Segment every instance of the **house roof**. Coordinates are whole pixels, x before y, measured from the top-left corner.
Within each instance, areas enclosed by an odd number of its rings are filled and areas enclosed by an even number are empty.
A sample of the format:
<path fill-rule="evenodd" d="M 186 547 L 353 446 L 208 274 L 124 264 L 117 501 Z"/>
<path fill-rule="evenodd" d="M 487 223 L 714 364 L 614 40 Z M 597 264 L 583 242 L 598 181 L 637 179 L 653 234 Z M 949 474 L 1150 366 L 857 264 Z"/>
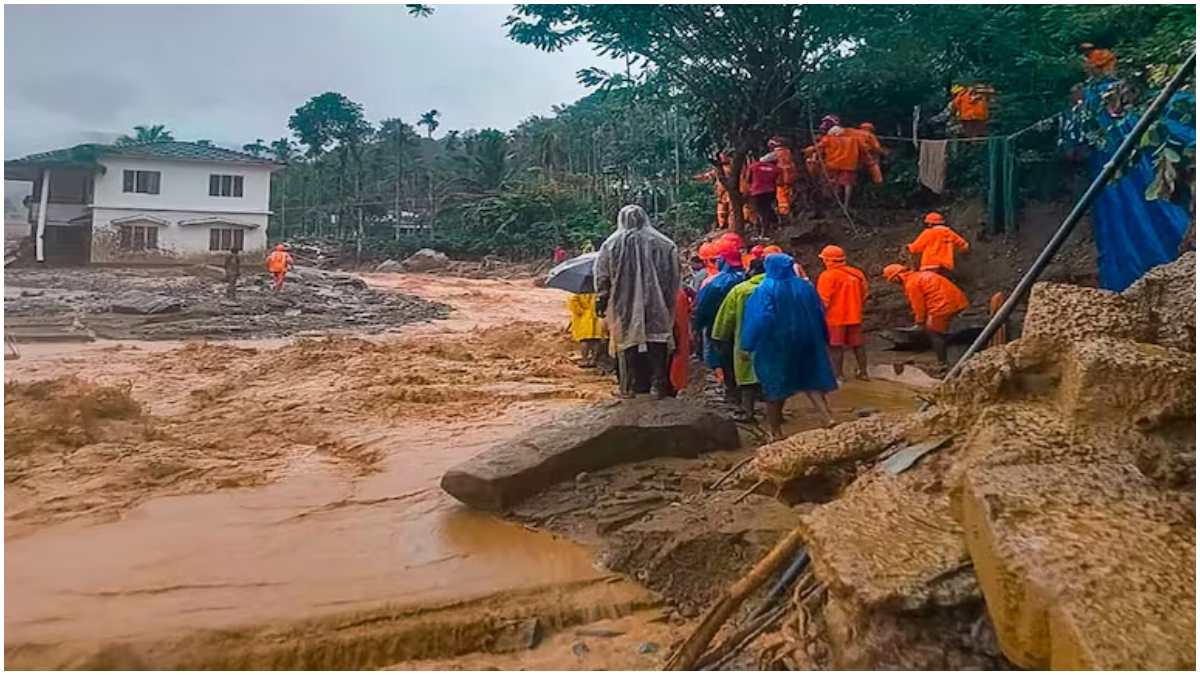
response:
<path fill-rule="evenodd" d="M 32 154 L 21 158 L 5 162 L 5 179 L 34 180 L 37 169 L 50 168 L 78 168 L 96 170 L 103 169 L 97 160 L 103 156 L 114 156 L 182 161 L 219 162 L 278 167 L 282 165 L 270 159 L 210 145 L 179 141 L 158 141 L 154 142 L 123 144 L 85 144 L 62 149 Z"/>

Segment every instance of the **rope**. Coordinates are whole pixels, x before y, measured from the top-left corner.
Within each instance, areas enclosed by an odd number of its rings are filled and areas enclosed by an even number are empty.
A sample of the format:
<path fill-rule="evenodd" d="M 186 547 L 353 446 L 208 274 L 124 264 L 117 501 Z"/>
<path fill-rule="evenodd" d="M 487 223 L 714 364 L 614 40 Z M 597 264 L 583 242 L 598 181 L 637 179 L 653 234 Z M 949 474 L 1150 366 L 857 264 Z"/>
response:
<path fill-rule="evenodd" d="M 1038 121 L 1014 133 L 1005 135 L 993 135 L 977 137 L 948 139 L 918 138 L 917 141 L 932 140 L 954 140 L 961 143 L 982 142 L 986 142 L 995 139 L 1004 139 L 1011 140 L 1028 132 L 1036 129 L 1047 123 L 1060 117 L 1062 113 L 1060 112 Z M 914 139 L 908 137 L 894 136 L 886 135 L 878 135 L 877 138 L 884 140 L 901 141 L 910 142 Z"/>

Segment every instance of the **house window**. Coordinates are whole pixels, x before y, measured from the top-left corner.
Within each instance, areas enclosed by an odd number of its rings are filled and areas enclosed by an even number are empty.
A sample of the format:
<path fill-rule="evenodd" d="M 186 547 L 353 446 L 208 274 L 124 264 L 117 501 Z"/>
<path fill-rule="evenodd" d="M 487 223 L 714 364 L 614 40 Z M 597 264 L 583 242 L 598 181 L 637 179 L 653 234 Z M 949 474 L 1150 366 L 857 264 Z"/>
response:
<path fill-rule="evenodd" d="M 124 251 L 135 251 L 154 250 L 158 248 L 157 244 L 158 226 L 121 225 L 119 229 L 119 248 Z"/>
<path fill-rule="evenodd" d="M 159 194 L 160 188 L 160 171 L 123 170 L 123 192 L 128 193 L 136 193 Z"/>
<path fill-rule="evenodd" d="M 209 182 L 209 195 L 220 197 L 243 197 L 243 176 L 235 175 L 223 175 L 211 174 Z"/>
<path fill-rule="evenodd" d="M 210 228 L 209 251 L 228 251 L 235 247 L 240 250 L 243 250 L 244 232 L 242 229 L 234 228 Z"/>

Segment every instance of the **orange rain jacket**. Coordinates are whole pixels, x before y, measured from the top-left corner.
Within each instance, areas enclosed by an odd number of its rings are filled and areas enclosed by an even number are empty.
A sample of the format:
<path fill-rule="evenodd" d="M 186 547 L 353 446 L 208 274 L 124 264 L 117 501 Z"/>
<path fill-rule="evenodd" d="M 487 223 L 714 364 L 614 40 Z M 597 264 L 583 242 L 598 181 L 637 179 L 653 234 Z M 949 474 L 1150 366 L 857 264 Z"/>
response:
<path fill-rule="evenodd" d="M 989 109 L 987 96 L 977 92 L 972 88 L 968 88 L 953 97 L 951 104 L 960 121 L 985 121 L 989 119 Z"/>
<path fill-rule="evenodd" d="M 917 325 L 925 325 L 930 318 L 945 319 L 953 316 L 967 308 L 969 304 L 964 292 L 948 279 L 935 272 L 924 270 L 915 272 L 907 271 L 901 273 L 901 280 Z"/>
<path fill-rule="evenodd" d="M 268 271 L 274 273 L 282 273 L 287 271 L 289 267 L 293 264 L 291 255 L 285 251 L 276 250 L 269 255 L 266 261 L 266 266 Z"/>
<path fill-rule="evenodd" d="M 827 325 L 831 327 L 862 324 L 863 320 L 863 306 L 868 295 L 868 283 L 865 275 L 862 271 L 843 262 L 826 261 L 826 270 L 819 275 L 817 282 L 817 291 L 825 306 Z"/>
<path fill-rule="evenodd" d="M 941 267 L 949 271 L 954 270 L 954 250 L 966 251 L 970 248 L 967 241 L 947 226 L 937 225 L 926 228 L 908 247 L 909 252 L 921 254 L 920 269 L 925 270 Z"/>
<path fill-rule="evenodd" d="M 824 159 L 827 169 L 843 171 L 858 171 L 860 159 L 863 148 L 861 141 L 854 136 L 846 133 L 839 135 L 827 134 L 818 139 L 817 147 Z"/>

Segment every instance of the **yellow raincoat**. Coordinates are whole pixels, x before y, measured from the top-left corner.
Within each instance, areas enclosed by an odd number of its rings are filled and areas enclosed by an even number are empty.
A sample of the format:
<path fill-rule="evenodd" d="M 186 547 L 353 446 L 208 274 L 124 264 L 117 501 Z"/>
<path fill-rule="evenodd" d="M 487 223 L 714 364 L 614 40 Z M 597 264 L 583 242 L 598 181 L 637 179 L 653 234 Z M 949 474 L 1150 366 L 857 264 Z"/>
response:
<path fill-rule="evenodd" d="M 567 301 L 567 308 L 571 317 L 571 333 L 573 340 L 578 341 L 593 339 L 603 339 L 608 336 L 603 321 L 596 314 L 595 308 L 597 295 L 593 293 L 586 294 L 572 294 Z"/>

